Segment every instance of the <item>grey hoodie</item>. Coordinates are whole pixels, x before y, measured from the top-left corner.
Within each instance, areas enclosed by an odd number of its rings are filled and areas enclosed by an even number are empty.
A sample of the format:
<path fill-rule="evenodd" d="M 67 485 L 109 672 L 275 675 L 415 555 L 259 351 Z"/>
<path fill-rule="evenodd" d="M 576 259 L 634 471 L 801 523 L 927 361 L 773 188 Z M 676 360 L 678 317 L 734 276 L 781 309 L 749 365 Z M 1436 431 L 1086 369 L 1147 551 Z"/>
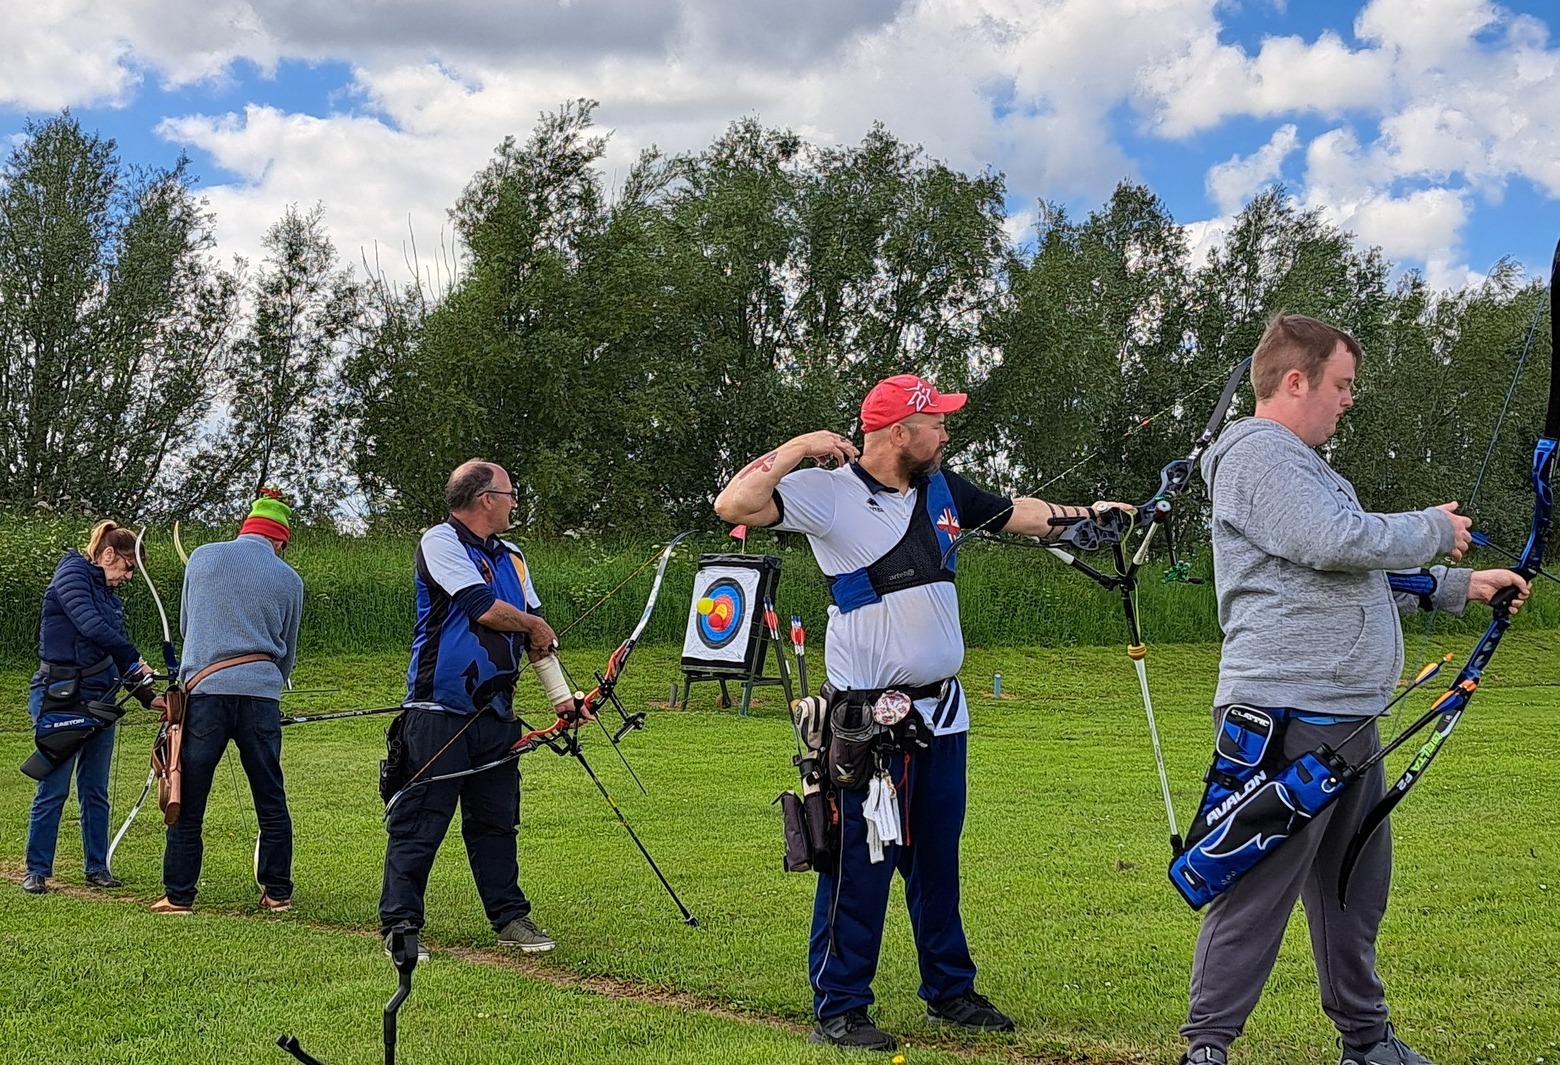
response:
<path fill-rule="evenodd" d="M 1453 524 L 1440 509 L 1382 515 L 1362 510 L 1353 487 L 1287 427 L 1265 418 L 1244 418 L 1229 425 L 1200 461 L 1212 500 L 1212 541 L 1220 626 L 1225 633 L 1215 705 L 1240 702 L 1342 716 L 1368 716 L 1381 712 L 1402 673 L 1404 652 L 1399 615 L 1419 609 L 1418 597 L 1391 592 L 1386 571 L 1417 568 L 1453 548 Z M 1431 600 L 1434 609 L 1462 613 L 1472 570 L 1433 567 L 1439 585 Z"/>

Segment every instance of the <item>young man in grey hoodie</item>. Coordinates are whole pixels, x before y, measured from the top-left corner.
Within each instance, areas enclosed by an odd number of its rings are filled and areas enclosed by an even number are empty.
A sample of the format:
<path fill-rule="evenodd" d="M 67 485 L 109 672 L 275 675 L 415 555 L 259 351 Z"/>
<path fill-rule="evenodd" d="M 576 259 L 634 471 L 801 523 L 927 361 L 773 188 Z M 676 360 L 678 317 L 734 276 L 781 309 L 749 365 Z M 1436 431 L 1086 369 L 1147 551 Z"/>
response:
<path fill-rule="evenodd" d="M 1421 596 L 1393 593 L 1385 571 L 1415 569 L 1443 554 L 1456 561 L 1470 545 L 1471 523 L 1452 502 L 1415 512 L 1380 514 L 1363 510 L 1352 486 L 1314 450 L 1331 437 L 1349 407 L 1362 350 L 1352 335 L 1298 314 L 1272 319 L 1254 353 L 1251 374 L 1257 397 L 1255 416 L 1232 423 L 1202 459 L 1202 475 L 1210 487 L 1215 580 L 1224 639 L 1214 713 L 1216 727 L 1232 703 L 1267 708 L 1281 726 L 1286 760 L 1328 744 L 1357 766 L 1380 747 L 1374 726 L 1345 743 L 1345 738 L 1386 705 L 1405 665 L 1399 615 L 1421 608 Z M 1376 969 L 1376 941 L 1388 898 L 1392 846 L 1385 825 L 1364 848 L 1354 873 L 1348 910 L 1341 909 L 1336 892 L 1342 856 L 1365 815 L 1384 793 L 1384 769 L 1378 764 L 1305 828 L 1211 903 L 1202 924 L 1194 958 L 1183 1064 L 1226 1065 L 1228 1047 L 1242 1030 L 1271 971 L 1296 898 L 1304 901 L 1324 1009 L 1341 1034 L 1341 1065 L 1431 1065 L 1395 1036 Z M 1460 613 L 1468 601 L 1489 602 L 1502 588 L 1515 587 L 1525 600 L 1528 584 L 1514 571 L 1435 568 L 1431 608 Z"/>

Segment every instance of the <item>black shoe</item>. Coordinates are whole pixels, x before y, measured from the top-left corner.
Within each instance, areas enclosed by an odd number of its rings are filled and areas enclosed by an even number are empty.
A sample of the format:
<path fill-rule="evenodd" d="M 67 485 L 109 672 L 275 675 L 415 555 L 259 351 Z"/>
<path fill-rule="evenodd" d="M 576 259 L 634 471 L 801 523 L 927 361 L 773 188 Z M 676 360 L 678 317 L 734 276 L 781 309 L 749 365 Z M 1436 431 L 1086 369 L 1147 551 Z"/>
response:
<path fill-rule="evenodd" d="M 27 874 L 22 883 L 22 890 L 30 894 L 42 894 L 47 891 L 46 878 L 39 874 Z"/>
<path fill-rule="evenodd" d="M 1208 1046 L 1200 1046 L 1192 1049 L 1182 1056 L 1180 1060 L 1180 1065 L 1227 1065 L 1227 1055 L 1225 1051 L 1216 1047 Z"/>
<path fill-rule="evenodd" d="M 825 1043 L 844 1048 L 878 1051 L 895 1051 L 898 1045 L 895 1037 L 877 1028 L 864 1009 L 858 1008 L 845 1013 L 818 1021 L 809 1037 L 809 1043 Z"/>
<path fill-rule="evenodd" d="M 973 1032 L 1012 1032 L 1016 1027 L 1012 1019 L 1000 1012 L 987 998 L 972 989 L 964 994 L 938 1002 L 928 1004 L 926 1012 L 927 1023 L 957 1026 Z"/>
<path fill-rule="evenodd" d="M 96 888 L 105 889 L 118 888 L 123 886 L 123 882 L 117 878 L 109 871 L 105 870 L 86 874 L 85 879 L 88 884 Z"/>

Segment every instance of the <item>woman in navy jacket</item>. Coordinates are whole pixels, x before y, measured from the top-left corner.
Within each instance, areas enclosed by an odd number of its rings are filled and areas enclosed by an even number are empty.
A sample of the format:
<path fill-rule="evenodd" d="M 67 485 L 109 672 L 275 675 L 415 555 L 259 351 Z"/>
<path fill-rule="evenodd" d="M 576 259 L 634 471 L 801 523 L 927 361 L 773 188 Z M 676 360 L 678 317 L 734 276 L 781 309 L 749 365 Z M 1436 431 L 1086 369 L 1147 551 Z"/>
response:
<path fill-rule="evenodd" d="M 109 702 L 123 679 L 135 685 L 131 692 L 146 705 L 152 705 L 151 672 L 128 637 L 118 588 L 132 578 L 135 568 L 135 532 L 105 520 L 94 527 L 84 553 L 71 548 L 61 560 L 43 598 L 39 646 L 40 668 L 31 683 L 29 710 L 36 730 L 46 713 L 55 722 L 86 711 L 88 702 Z M 107 866 L 109 816 L 108 780 L 115 728 L 111 724 L 86 730 L 87 740 L 40 778 L 31 808 L 23 891 L 42 895 L 52 872 L 58 829 L 74 769 L 76 774 L 86 881 L 97 888 L 120 887 Z"/>

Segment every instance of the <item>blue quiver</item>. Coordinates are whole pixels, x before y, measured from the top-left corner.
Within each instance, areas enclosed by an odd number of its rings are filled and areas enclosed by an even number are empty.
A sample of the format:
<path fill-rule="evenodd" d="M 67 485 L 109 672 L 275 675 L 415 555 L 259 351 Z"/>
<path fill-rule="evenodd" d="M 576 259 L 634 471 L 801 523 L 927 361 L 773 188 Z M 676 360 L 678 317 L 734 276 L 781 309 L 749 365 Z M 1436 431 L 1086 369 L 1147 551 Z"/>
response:
<path fill-rule="evenodd" d="M 1353 779 L 1353 769 L 1333 751 L 1325 746 L 1285 763 L 1281 760 L 1283 720 L 1262 708 L 1233 705 L 1226 710 L 1202 803 L 1188 833 L 1186 848 L 1172 860 L 1167 873 L 1173 885 L 1195 910 L 1207 904 L 1326 809 Z"/>

